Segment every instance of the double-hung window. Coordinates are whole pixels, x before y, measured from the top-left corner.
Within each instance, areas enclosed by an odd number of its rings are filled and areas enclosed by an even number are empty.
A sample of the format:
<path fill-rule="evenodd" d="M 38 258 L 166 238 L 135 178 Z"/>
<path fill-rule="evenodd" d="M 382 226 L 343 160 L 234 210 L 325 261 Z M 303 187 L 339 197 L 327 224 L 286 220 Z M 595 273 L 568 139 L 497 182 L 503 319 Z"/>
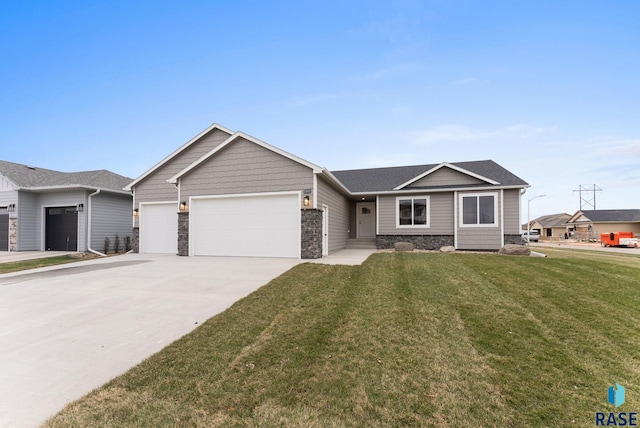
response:
<path fill-rule="evenodd" d="M 479 227 L 494 226 L 498 226 L 498 200 L 497 193 L 478 193 L 476 194 L 460 194 L 459 204 L 460 214 L 460 225 L 463 227 L 471 227 L 475 226 Z"/>
<path fill-rule="evenodd" d="M 396 223 L 397 227 L 429 227 L 429 196 L 418 196 L 416 197 L 396 197 L 397 221 Z"/>

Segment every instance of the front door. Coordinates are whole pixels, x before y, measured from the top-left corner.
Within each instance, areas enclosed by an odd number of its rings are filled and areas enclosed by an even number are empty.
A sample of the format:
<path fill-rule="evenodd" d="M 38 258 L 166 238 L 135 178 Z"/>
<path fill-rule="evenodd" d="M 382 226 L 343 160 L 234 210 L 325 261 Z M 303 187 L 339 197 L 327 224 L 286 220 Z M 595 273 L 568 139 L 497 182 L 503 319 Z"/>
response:
<path fill-rule="evenodd" d="M 328 237 L 329 229 L 329 207 L 326 205 L 322 205 L 323 210 L 322 213 L 322 256 L 327 256 L 329 253 L 329 235 Z"/>
<path fill-rule="evenodd" d="M 359 203 L 356 205 L 357 215 L 357 238 L 374 238 L 376 233 L 375 210 L 375 203 Z"/>

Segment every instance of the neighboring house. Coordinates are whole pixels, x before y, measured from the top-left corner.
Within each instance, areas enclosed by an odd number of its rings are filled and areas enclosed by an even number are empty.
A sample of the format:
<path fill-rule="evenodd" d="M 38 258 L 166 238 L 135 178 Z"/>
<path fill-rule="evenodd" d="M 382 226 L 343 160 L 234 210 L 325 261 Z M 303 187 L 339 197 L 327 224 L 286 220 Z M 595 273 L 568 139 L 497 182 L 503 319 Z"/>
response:
<path fill-rule="evenodd" d="M 132 195 L 123 189 L 132 179 L 104 170 L 67 173 L 3 161 L 0 161 L 0 251 L 35 251 L 52 250 L 85 252 L 93 249 L 102 253 L 105 236 L 113 242 L 117 233 L 123 243 L 126 236 L 132 237 L 131 207 Z"/>
<path fill-rule="evenodd" d="M 214 123 L 124 188 L 134 193 L 134 248 L 143 253 L 176 253 L 180 255 L 255 256 L 318 258 L 344 248 L 354 240 L 366 241 L 379 248 L 393 248 L 395 241 L 413 242 L 419 249 L 436 249 L 448 245 L 461 249 L 498 250 L 506 243 L 520 243 L 520 196 L 529 185 L 491 160 L 480 161 L 341 171 L 332 172 L 241 132 L 234 132 Z"/>
<path fill-rule="evenodd" d="M 542 238 L 564 238 L 568 230 L 567 220 L 572 216 L 566 213 L 547 215 L 539 217 L 531 221 L 530 228 L 532 230 L 537 230 Z M 528 225 L 524 224 L 523 228 L 526 229 Z"/>
<path fill-rule="evenodd" d="M 625 231 L 632 232 L 637 236 L 640 236 L 640 209 L 623 209 L 619 210 L 579 210 L 567 220 L 567 225 L 575 230 L 580 237 L 584 235 L 596 240 L 599 240 L 601 233 L 621 232 Z"/>

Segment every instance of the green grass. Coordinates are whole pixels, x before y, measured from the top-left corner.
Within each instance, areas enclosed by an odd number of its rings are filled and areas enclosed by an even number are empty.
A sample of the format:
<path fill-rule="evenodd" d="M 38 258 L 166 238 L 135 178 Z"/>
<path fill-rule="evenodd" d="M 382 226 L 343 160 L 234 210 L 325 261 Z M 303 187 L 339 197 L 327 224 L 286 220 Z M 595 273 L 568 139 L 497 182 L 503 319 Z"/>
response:
<path fill-rule="evenodd" d="M 56 256 L 46 258 L 34 259 L 12 262 L 0 263 L 0 274 L 20 271 L 56 265 L 70 263 L 80 261 L 81 259 L 68 256 Z"/>
<path fill-rule="evenodd" d="M 364 265 L 355 267 L 306 264 L 297 266 L 120 377 L 69 406 L 46 424 L 51 427 L 84 426 L 236 426 L 251 427 L 290 426 L 319 427 L 368 426 L 504 427 L 593 426 L 595 412 L 614 410 L 606 402 L 606 388 L 617 382 L 627 387 L 627 411 L 640 410 L 640 309 L 640 258 L 612 257 L 601 259 L 576 252 L 544 249 L 550 258 L 526 258 L 483 254 L 374 254 Z"/>

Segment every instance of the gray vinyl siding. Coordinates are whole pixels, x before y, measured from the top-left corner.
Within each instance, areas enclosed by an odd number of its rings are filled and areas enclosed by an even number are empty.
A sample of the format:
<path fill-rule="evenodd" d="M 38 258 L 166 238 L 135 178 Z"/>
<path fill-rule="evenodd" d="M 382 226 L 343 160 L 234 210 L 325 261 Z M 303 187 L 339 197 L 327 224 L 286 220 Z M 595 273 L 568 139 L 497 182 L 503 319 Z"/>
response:
<path fill-rule="evenodd" d="M 120 250 L 124 247 L 125 236 L 132 237 L 131 210 L 131 198 L 127 196 L 123 196 L 115 194 L 102 193 L 91 198 L 91 248 L 99 252 L 103 251 L 105 237 L 109 237 L 112 251 L 116 234 L 118 234 L 120 241 Z"/>
<path fill-rule="evenodd" d="M 313 188 L 313 171 L 309 168 L 251 142 L 240 138 L 180 179 L 180 199 L 186 201 L 193 196 L 200 196 L 287 191 L 300 191 Z"/>
<path fill-rule="evenodd" d="M 39 234 L 39 227 L 37 219 L 37 194 L 20 191 L 18 197 L 18 204 L 16 212 L 18 217 L 17 224 L 17 229 L 18 251 L 36 251 L 41 250 Z"/>
<path fill-rule="evenodd" d="M 178 191 L 176 185 L 166 181 L 185 168 L 225 141 L 230 135 L 223 131 L 215 129 L 209 133 L 171 159 L 139 183 L 135 185 L 135 208 L 139 208 L 139 203 L 145 202 L 178 201 Z M 139 219 L 135 218 L 136 224 Z"/>
<path fill-rule="evenodd" d="M 329 215 L 329 243 L 328 247 L 329 253 L 345 248 L 349 237 L 350 219 L 350 202 L 339 192 L 331 186 L 322 178 L 318 178 L 318 193 L 317 208 L 322 210 L 322 204 L 328 205 Z"/>
<path fill-rule="evenodd" d="M 446 167 L 443 167 L 439 169 L 411 184 L 406 188 L 417 187 L 442 186 L 459 186 L 477 184 L 486 184 L 486 182 Z"/>
<path fill-rule="evenodd" d="M 464 250 L 500 250 L 502 243 L 502 228 L 500 223 L 501 219 L 500 210 L 502 209 L 503 203 L 500 197 L 500 190 L 485 193 L 495 193 L 498 199 L 498 211 L 495 213 L 496 217 L 497 225 L 490 227 L 457 227 L 457 249 Z M 461 207 L 458 203 L 458 212 L 456 222 L 459 226 L 460 218 L 460 214 Z M 483 193 L 485 192 L 469 192 L 472 193 Z M 462 192 L 463 195 L 468 192 Z"/>
<path fill-rule="evenodd" d="M 378 200 L 378 216 L 379 235 L 453 235 L 454 231 L 454 200 L 453 193 L 445 192 L 447 193 L 437 193 L 425 194 L 415 193 L 403 195 L 380 196 Z M 430 227 L 426 228 L 400 228 L 396 227 L 397 217 L 397 209 L 396 202 L 398 196 L 411 197 L 429 196 L 429 205 Z"/>
<path fill-rule="evenodd" d="M 508 190 L 504 190 L 504 234 L 520 234 L 520 189 L 510 189 Z"/>
<path fill-rule="evenodd" d="M 6 207 L 10 205 L 11 204 L 17 204 L 18 198 L 18 192 L 16 191 L 0 191 L 0 210 L 4 210 L 5 212 L 3 213 L 6 213 Z"/>

